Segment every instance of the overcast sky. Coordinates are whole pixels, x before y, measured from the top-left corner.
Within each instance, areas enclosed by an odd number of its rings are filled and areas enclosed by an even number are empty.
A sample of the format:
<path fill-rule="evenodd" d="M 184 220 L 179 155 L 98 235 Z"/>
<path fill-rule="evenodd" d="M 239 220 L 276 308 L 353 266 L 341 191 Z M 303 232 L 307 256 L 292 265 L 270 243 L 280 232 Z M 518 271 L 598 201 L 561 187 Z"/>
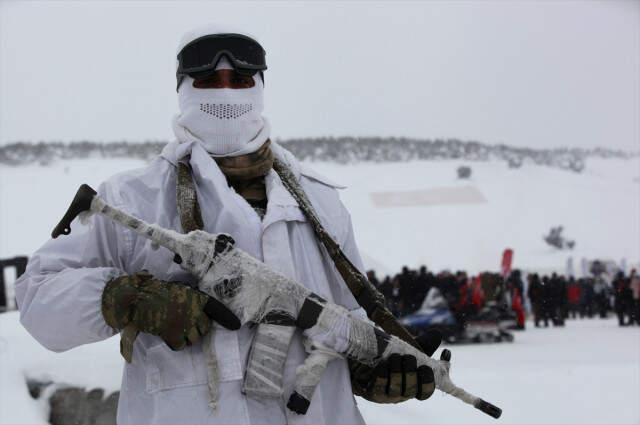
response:
<path fill-rule="evenodd" d="M 375 136 L 403 136 L 419 138 L 453 137 L 530 147 L 597 146 L 640 150 L 640 0 L 572 1 L 338 2 L 108 2 L 0 1 L 0 143 L 21 140 L 127 140 L 172 139 L 170 121 L 177 108 L 175 89 L 175 50 L 181 33 L 199 24 L 214 22 L 234 24 L 258 36 L 267 52 L 266 109 L 275 138 L 330 135 Z"/>

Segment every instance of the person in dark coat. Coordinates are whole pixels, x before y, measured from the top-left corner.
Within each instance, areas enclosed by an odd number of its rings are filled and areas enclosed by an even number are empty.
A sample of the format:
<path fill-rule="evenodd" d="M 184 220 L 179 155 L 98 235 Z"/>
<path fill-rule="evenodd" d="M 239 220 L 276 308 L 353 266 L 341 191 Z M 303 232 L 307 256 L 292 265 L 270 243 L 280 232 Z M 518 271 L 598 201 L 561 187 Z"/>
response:
<path fill-rule="evenodd" d="M 614 309 L 618 318 L 619 324 L 621 326 L 626 326 L 632 324 L 632 318 L 631 309 L 633 302 L 633 298 L 629 280 L 625 278 L 623 272 L 618 272 L 615 277 L 612 283 L 614 294 Z"/>
<path fill-rule="evenodd" d="M 610 310 L 609 295 L 609 289 L 608 285 L 606 281 L 602 275 L 595 276 L 593 288 L 594 290 L 594 301 L 600 318 L 606 318 L 609 308 Z"/>
<path fill-rule="evenodd" d="M 566 285 L 563 279 L 554 272 L 548 282 L 549 285 L 548 290 L 548 301 L 549 315 L 551 318 L 554 326 L 564 326 L 565 313 L 566 307 Z"/>
<path fill-rule="evenodd" d="M 415 278 L 415 287 L 416 305 L 418 309 L 421 307 L 431 286 L 431 284 L 427 267 L 423 265 L 420 268 Z"/>
<path fill-rule="evenodd" d="M 437 277 L 439 282 L 439 288 L 443 296 L 447 302 L 451 309 L 458 304 L 459 300 L 459 286 L 455 276 L 449 271 L 445 270 L 440 273 Z"/>
<path fill-rule="evenodd" d="M 640 278 L 637 274 L 636 269 L 632 269 L 630 276 L 630 287 L 632 294 L 633 307 L 632 308 L 632 317 L 636 324 L 640 325 Z"/>
<path fill-rule="evenodd" d="M 579 312 L 581 318 L 587 317 L 588 318 L 592 318 L 594 313 L 594 300 L 593 279 L 584 277 L 579 280 L 580 294 Z"/>
<path fill-rule="evenodd" d="M 402 307 L 402 315 L 404 316 L 413 313 L 419 307 L 417 299 L 416 286 L 416 275 L 415 271 L 411 270 L 405 265 L 398 277 L 400 289 L 400 295 Z"/>
<path fill-rule="evenodd" d="M 544 295 L 544 288 L 542 283 L 538 274 L 532 274 L 528 276 L 528 297 L 529 297 L 534 315 L 534 323 L 536 327 L 540 327 L 540 321 L 544 321 L 546 327 L 548 324 L 548 317 L 546 316 Z"/>
<path fill-rule="evenodd" d="M 378 289 L 384 297 L 387 306 L 389 310 L 393 312 L 393 308 L 392 289 L 393 289 L 390 276 L 386 276 L 381 282 Z"/>
<path fill-rule="evenodd" d="M 554 312 L 556 304 L 555 296 L 555 292 L 550 280 L 549 276 L 542 276 L 542 300 L 541 305 L 542 315 L 542 319 L 544 322 L 545 327 L 548 327 L 550 319 L 553 323 Z"/>

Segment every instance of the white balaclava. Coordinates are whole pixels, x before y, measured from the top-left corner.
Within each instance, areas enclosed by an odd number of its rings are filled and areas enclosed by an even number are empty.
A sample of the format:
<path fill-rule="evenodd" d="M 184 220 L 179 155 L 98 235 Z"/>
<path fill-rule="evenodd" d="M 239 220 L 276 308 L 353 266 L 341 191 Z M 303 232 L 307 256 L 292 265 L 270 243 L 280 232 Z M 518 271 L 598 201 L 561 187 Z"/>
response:
<path fill-rule="evenodd" d="M 257 72 L 253 77 L 255 84 L 252 88 L 236 89 L 227 88 L 219 89 L 202 89 L 193 87 L 193 78 L 185 77 L 178 88 L 178 100 L 180 112 L 174 119 L 173 125 L 176 136 L 180 142 L 196 140 L 202 143 L 206 150 L 214 157 L 239 156 L 257 151 L 269 137 L 270 129 L 268 121 L 262 116 L 263 106 L 264 83 Z M 180 49 L 189 42 L 204 35 L 223 32 L 218 30 L 212 32 L 211 26 L 185 34 Z M 218 63 L 215 69 L 234 69 L 228 59 L 224 56 Z"/>

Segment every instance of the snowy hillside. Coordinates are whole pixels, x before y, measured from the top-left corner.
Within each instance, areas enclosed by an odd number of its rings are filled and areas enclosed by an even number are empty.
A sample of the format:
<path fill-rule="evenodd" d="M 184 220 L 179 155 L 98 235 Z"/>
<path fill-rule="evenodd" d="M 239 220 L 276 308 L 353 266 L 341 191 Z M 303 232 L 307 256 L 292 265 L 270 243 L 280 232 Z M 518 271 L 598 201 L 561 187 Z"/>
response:
<path fill-rule="evenodd" d="M 317 171 L 349 187 L 341 192 L 341 197 L 351 212 L 357 240 L 369 266 L 381 271 L 395 272 L 403 265 L 415 266 L 423 263 L 434 269 L 495 270 L 499 264 L 499 257 L 505 246 L 515 249 L 514 267 L 563 269 L 568 255 L 576 259 L 600 257 L 637 263 L 640 258 L 640 158 L 630 159 L 589 159 L 582 174 L 542 166 L 526 165 L 518 169 L 510 169 L 502 162 L 419 161 L 404 163 L 365 163 L 345 165 L 321 162 L 311 164 Z M 142 160 L 92 159 L 61 160 L 47 166 L 33 165 L 14 167 L 0 166 L 0 258 L 30 254 L 44 242 L 66 209 L 78 186 L 85 182 L 95 187 L 113 173 L 145 165 Z M 556 225 L 564 225 L 566 236 L 577 242 L 575 251 L 556 251 L 543 242 L 542 235 Z M 462 163 L 472 167 L 471 180 L 456 180 L 456 170 Z"/>
<path fill-rule="evenodd" d="M 343 199 L 352 214 L 357 239 L 362 250 L 375 261 L 395 271 L 405 264 L 412 266 L 426 264 L 433 269 L 497 270 L 502 249 L 509 247 L 515 250 L 514 266 L 527 269 L 564 268 L 568 255 L 576 258 L 611 258 L 617 262 L 626 257 L 629 262 L 636 263 L 640 260 L 640 160 L 590 160 L 582 174 L 532 165 L 510 170 L 504 163 L 468 163 L 474 170 L 470 180 L 457 180 L 455 170 L 463 163 L 456 161 L 413 162 L 404 164 L 388 164 L 345 166 L 323 163 L 313 165 L 319 171 L 350 187 L 344 192 Z M 426 194 L 435 189 L 442 191 L 442 204 L 374 208 L 372 193 L 400 193 L 411 191 Z M 576 240 L 576 249 L 572 251 L 557 251 L 544 243 L 542 237 L 552 226 L 563 225 L 567 237 Z M 452 202 L 445 192 L 468 187 L 476 189 L 486 201 Z"/>

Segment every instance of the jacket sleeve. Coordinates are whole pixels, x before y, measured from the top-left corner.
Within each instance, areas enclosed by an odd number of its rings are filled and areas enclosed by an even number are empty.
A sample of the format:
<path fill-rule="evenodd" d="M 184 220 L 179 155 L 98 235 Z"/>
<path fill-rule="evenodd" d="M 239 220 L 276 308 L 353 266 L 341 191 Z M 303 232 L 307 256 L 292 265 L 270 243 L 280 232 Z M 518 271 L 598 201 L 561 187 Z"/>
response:
<path fill-rule="evenodd" d="M 48 349 L 59 352 L 84 344 L 100 341 L 113 335 L 115 331 L 106 324 L 101 313 L 101 297 L 104 286 L 110 279 L 125 273 L 125 259 L 129 257 L 130 246 L 126 233 L 115 224 L 102 216 L 92 215 L 87 225 L 80 224 L 79 220 L 74 220 L 71 234 L 48 240 L 29 260 L 26 272 L 17 280 L 15 290 L 21 323 L 38 342 Z M 108 185 L 102 184 L 98 191 L 99 196 L 115 206 L 121 206 L 118 198 Z"/>

